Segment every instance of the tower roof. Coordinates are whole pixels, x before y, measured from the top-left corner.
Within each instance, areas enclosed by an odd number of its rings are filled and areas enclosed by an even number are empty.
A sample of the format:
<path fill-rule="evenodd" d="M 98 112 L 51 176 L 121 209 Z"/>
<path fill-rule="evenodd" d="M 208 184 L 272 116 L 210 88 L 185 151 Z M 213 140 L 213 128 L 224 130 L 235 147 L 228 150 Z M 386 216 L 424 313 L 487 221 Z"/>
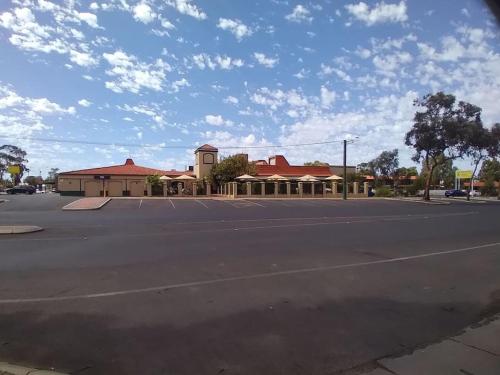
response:
<path fill-rule="evenodd" d="M 204 144 L 196 149 L 195 152 L 202 151 L 214 152 L 218 152 L 218 149 L 215 147 L 208 144 Z"/>

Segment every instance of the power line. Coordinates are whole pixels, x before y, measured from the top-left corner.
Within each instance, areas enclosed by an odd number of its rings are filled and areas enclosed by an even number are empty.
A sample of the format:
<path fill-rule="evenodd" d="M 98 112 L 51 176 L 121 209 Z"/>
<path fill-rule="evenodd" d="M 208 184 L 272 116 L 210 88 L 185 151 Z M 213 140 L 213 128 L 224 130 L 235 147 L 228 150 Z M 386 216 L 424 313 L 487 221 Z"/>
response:
<path fill-rule="evenodd" d="M 92 141 L 61 139 L 34 137 L 21 137 L 0 135 L 0 138 L 8 139 L 25 140 L 44 142 L 78 144 L 100 146 L 130 147 L 164 149 L 195 149 L 201 146 L 197 145 L 191 145 L 187 146 L 183 145 L 172 145 L 168 146 L 160 145 L 136 144 L 132 143 L 112 143 Z M 246 146 L 223 146 L 217 148 L 222 150 L 227 149 L 254 149 L 277 148 L 288 148 L 308 146 L 319 145 L 324 145 L 338 143 L 340 143 L 344 140 L 333 140 L 329 141 L 305 143 L 282 145 L 268 145 Z"/>

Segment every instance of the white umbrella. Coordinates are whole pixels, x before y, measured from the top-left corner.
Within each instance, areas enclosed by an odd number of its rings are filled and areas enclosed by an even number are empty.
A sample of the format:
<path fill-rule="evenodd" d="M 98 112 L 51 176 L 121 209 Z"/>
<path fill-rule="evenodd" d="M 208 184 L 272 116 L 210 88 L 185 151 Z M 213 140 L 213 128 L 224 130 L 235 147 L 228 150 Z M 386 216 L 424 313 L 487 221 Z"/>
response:
<path fill-rule="evenodd" d="M 325 179 L 328 180 L 342 180 L 343 178 L 339 176 L 335 175 L 331 175 L 333 176 L 329 176 L 329 177 Z"/>
<path fill-rule="evenodd" d="M 315 182 L 319 181 L 316 177 L 309 175 L 305 175 L 301 177 L 298 179 L 301 181 Z"/>
<path fill-rule="evenodd" d="M 186 175 L 182 175 L 175 178 L 177 180 L 194 180 L 195 178 L 191 176 Z"/>
<path fill-rule="evenodd" d="M 273 175 L 268 177 L 267 176 L 267 180 L 288 180 L 288 179 L 280 175 L 276 174 Z"/>
<path fill-rule="evenodd" d="M 256 180 L 257 178 L 253 176 L 247 174 L 243 174 L 243 175 L 236 177 L 236 179 L 241 180 Z"/>
<path fill-rule="evenodd" d="M 163 177 L 162 175 L 159 179 L 162 181 L 172 180 L 172 178 L 165 175 Z"/>

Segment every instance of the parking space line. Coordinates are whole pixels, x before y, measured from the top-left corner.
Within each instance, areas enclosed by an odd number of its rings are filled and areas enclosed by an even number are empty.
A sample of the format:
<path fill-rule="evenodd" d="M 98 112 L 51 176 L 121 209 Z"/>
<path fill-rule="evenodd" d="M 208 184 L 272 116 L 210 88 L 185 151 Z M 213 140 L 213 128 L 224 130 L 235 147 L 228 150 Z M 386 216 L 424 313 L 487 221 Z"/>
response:
<path fill-rule="evenodd" d="M 246 199 L 243 201 L 251 203 L 257 206 L 263 207 L 265 207 L 263 208 L 267 207 L 259 203 Z"/>
<path fill-rule="evenodd" d="M 140 209 L 142 205 L 143 200 L 141 199 L 139 203 L 139 207 L 138 208 Z"/>
<path fill-rule="evenodd" d="M 229 205 L 234 208 L 242 208 L 240 207 L 239 207 L 231 203 L 227 200 L 220 200 L 218 201 L 224 202 L 224 203 Z"/>
<path fill-rule="evenodd" d="M 175 209 L 176 207 L 171 199 L 169 199 L 169 201 L 173 208 Z"/>
<path fill-rule="evenodd" d="M 203 202 L 199 200 L 195 200 L 195 201 L 203 206 L 208 209 L 209 208 L 208 205 L 207 205 Z"/>

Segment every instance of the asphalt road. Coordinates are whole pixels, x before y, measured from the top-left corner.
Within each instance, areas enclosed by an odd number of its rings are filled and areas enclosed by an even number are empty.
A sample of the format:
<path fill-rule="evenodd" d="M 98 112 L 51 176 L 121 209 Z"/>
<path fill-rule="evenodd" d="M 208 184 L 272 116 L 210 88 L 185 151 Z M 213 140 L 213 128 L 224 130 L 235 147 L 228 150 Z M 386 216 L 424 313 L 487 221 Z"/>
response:
<path fill-rule="evenodd" d="M 329 201 L 314 200 L 290 201 L 262 200 L 238 201 L 204 200 L 114 200 L 99 211 L 60 211 L 72 199 L 51 194 L 43 196 L 15 196 L 0 205 L 0 224 L 30 224 L 44 226 L 46 231 L 27 235 L 0 237 L 0 360 L 80 374 L 351 374 L 370 368 L 378 357 L 399 355 L 457 333 L 465 327 L 500 310 L 500 204 L 456 201 L 443 205 L 381 200 Z"/>

